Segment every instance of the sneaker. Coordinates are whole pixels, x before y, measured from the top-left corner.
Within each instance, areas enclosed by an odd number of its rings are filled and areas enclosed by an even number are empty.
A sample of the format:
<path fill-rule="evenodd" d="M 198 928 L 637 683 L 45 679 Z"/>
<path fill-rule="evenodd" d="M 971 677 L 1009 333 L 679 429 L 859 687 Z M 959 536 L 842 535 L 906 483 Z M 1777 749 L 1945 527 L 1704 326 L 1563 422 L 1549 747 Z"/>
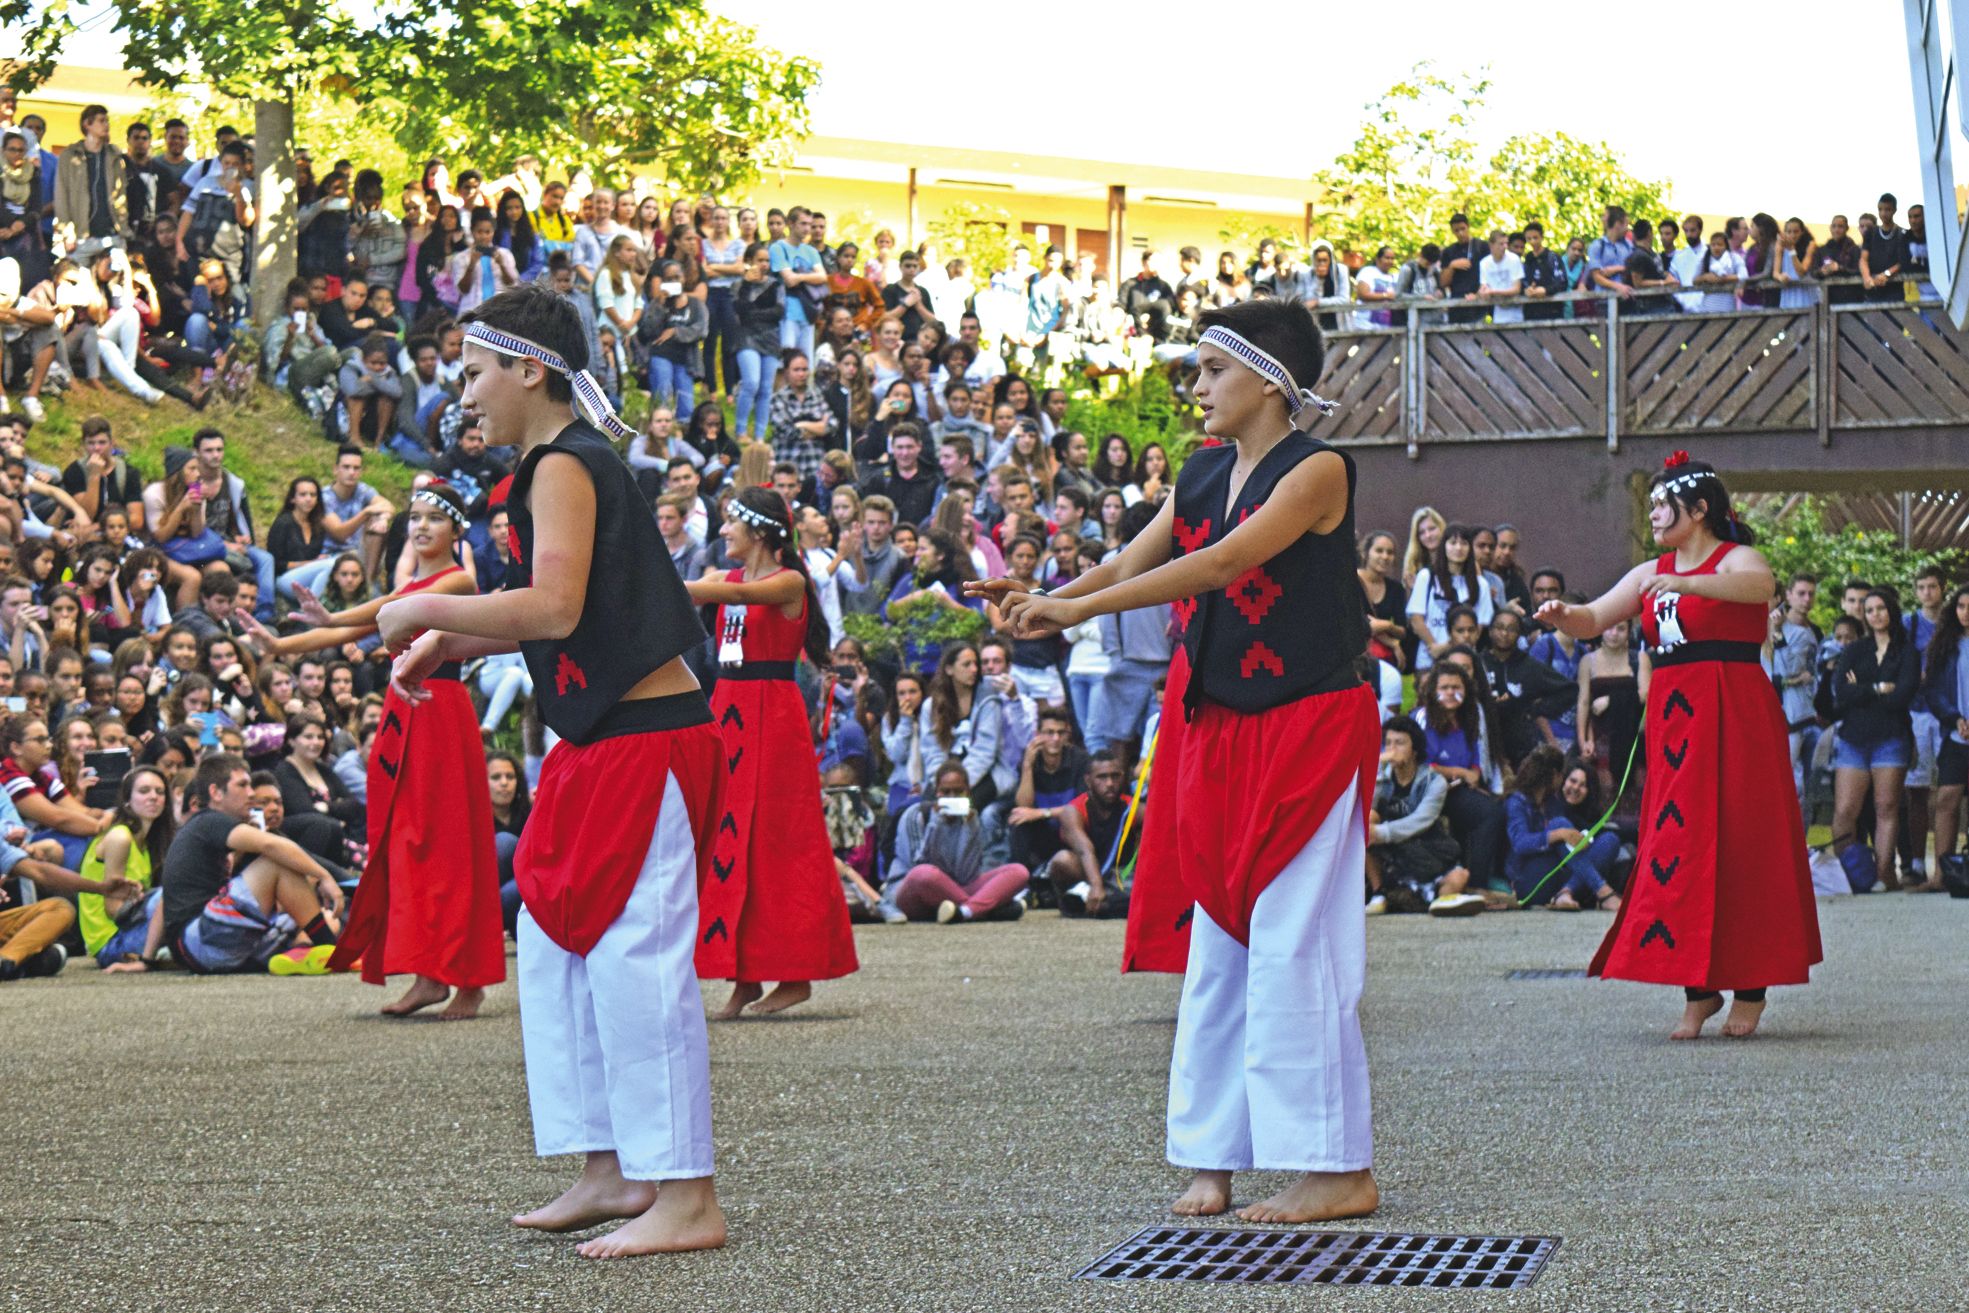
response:
<path fill-rule="evenodd" d="M 1368 916 L 1385 915 L 1388 910 L 1388 903 L 1385 895 L 1377 893 L 1367 900 L 1363 913 Z"/>
<path fill-rule="evenodd" d="M 1090 886 L 1084 881 L 1076 884 L 1059 895 L 1059 910 L 1064 915 L 1077 916 L 1084 915 L 1086 911 L 1086 899 Z"/>
<path fill-rule="evenodd" d="M 1486 900 L 1479 895 L 1464 893 L 1439 897 L 1429 904 L 1429 915 L 1440 917 L 1467 917 L 1476 915 L 1485 910 Z"/>
<path fill-rule="evenodd" d="M 45 420 L 46 416 L 45 410 L 39 398 L 34 396 L 24 396 L 21 400 L 21 411 L 37 424 Z"/>
<path fill-rule="evenodd" d="M 0 983 L 9 982 L 20 979 L 23 974 L 22 965 L 9 958 L 0 957 Z"/>
<path fill-rule="evenodd" d="M 60 973 L 68 960 L 67 950 L 59 943 L 47 947 L 22 964 L 22 977 L 52 977 Z"/>
<path fill-rule="evenodd" d="M 901 924 L 907 922 L 907 915 L 891 901 L 884 899 L 876 905 L 876 912 L 885 924 Z"/>
<path fill-rule="evenodd" d="M 936 913 L 936 921 L 940 924 L 948 924 L 959 916 L 959 906 L 955 901 L 946 899 L 939 904 Z"/>
<path fill-rule="evenodd" d="M 334 944 L 325 944 L 306 948 L 294 948 L 276 955 L 269 961 L 268 968 L 270 974 L 277 976 L 313 976 L 326 975 L 329 971 L 328 962 L 334 951 Z"/>

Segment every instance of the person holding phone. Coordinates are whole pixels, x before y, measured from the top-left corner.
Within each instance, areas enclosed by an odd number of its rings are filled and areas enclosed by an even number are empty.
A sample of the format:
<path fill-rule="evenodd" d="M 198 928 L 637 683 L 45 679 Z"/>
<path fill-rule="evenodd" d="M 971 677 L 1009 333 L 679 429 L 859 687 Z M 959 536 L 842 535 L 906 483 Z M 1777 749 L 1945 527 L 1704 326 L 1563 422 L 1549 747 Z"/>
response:
<path fill-rule="evenodd" d="M 827 621 L 795 540 L 789 507 L 777 491 L 747 486 L 731 502 L 721 536 L 736 567 L 721 577 L 706 576 L 685 585 L 694 603 L 718 605 L 717 654 L 721 672 L 710 702 L 728 753 L 725 817 L 713 846 L 713 872 L 727 872 L 702 887 L 697 968 L 700 977 L 734 980 L 731 996 L 715 1017 L 730 1020 L 748 1008 L 757 1013 L 780 1012 L 812 997 L 812 981 L 837 978 L 859 969 L 846 906 L 825 824 L 810 727 L 794 676 L 801 654 L 823 670 L 831 667 Z M 762 985 L 770 980 L 778 986 L 767 996 Z"/>
<path fill-rule="evenodd" d="M 934 921 L 940 924 L 978 920 L 1017 920 L 1025 913 L 1024 894 L 1031 876 L 1026 866 L 1015 863 L 984 869 L 985 834 L 971 802 L 969 781 L 961 761 L 948 760 L 935 773 L 933 795 L 908 807 L 899 819 L 894 858 L 883 894 L 912 921 Z"/>

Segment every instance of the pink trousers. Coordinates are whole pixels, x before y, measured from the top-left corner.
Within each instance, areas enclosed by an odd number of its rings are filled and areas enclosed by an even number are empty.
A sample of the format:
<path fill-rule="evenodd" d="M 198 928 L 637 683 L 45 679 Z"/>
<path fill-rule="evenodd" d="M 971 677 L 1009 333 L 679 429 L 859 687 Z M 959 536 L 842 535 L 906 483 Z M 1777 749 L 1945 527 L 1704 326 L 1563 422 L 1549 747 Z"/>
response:
<path fill-rule="evenodd" d="M 898 887 L 894 901 L 910 920 L 934 920 L 937 909 L 944 900 L 954 901 L 967 910 L 973 918 L 983 918 L 1008 902 L 1029 883 L 1029 872 L 1025 866 L 1013 863 L 982 873 L 967 886 L 959 883 L 939 868 L 926 864 L 913 867 Z"/>

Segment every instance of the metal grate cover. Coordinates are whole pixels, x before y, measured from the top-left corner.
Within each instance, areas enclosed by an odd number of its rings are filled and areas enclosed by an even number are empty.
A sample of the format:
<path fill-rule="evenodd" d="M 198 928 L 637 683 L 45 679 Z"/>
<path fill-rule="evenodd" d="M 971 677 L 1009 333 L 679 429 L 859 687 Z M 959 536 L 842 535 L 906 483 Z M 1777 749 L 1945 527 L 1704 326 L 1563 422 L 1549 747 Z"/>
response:
<path fill-rule="evenodd" d="M 1482 1237 L 1363 1232 L 1251 1231 L 1154 1227 L 1142 1230 L 1075 1275 L 1076 1280 L 1406 1286 L 1465 1289 L 1520 1289 L 1530 1285 L 1561 1241 L 1556 1237 Z"/>
<path fill-rule="evenodd" d="M 1511 980 L 1535 980 L 1582 979 L 1586 977 L 1586 970 L 1577 968 L 1534 968 L 1510 970 L 1505 977 Z"/>

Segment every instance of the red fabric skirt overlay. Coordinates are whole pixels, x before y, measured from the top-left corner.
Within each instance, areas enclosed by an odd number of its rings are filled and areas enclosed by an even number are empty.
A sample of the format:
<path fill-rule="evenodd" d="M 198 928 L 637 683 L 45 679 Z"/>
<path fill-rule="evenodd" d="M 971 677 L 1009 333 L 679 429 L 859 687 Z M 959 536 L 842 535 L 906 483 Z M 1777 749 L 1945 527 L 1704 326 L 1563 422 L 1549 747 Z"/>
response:
<path fill-rule="evenodd" d="M 1182 709 L 1190 673 L 1187 650 L 1179 645 L 1175 650 L 1167 676 L 1146 797 L 1141 812 L 1142 835 L 1130 897 L 1122 972 L 1185 973 L 1190 924 L 1196 899 L 1185 889 L 1177 847 L 1178 783 L 1186 726 Z"/>
<path fill-rule="evenodd" d="M 1712 990 L 1750 989 L 1807 982 L 1810 967 L 1823 959 L 1801 816 L 1790 766 L 1786 726 L 1776 694 L 1760 666 L 1744 662 L 1700 661 L 1655 667 L 1651 680 L 1644 749 L 1651 759 L 1642 801 L 1640 845 L 1623 905 L 1589 969 L 1596 976 Z"/>
<path fill-rule="evenodd" d="M 515 879 L 528 912 L 546 936 L 566 951 L 585 956 L 614 922 L 630 897 L 652 842 L 668 777 L 674 773 L 687 807 L 697 848 L 697 881 L 701 895 L 709 869 L 710 835 L 717 818 L 725 784 L 722 744 L 713 724 L 705 723 L 672 730 L 656 730 L 604 738 L 582 746 L 560 741 L 546 757 L 532 809 L 514 860 Z"/>
<path fill-rule="evenodd" d="M 723 742 L 724 801 L 710 845 L 711 871 L 701 886 L 697 974 L 704 979 L 727 979 L 753 983 L 834 979 L 856 971 L 858 963 L 844 895 L 824 821 L 819 774 L 805 709 L 796 685 L 788 680 L 721 679 L 713 690 L 711 709 Z"/>
<path fill-rule="evenodd" d="M 1139 867 L 1131 903 L 1129 955 L 1123 969 L 1182 970 L 1174 955 L 1177 924 L 1167 916 L 1177 899 L 1191 900 L 1240 943 L 1249 943 L 1251 913 L 1260 894 L 1313 837 L 1351 781 L 1356 787 L 1364 826 L 1379 749 L 1379 718 L 1373 695 L 1364 685 L 1332 693 L 1312 695 L 1254 715 L 1207 702 L 1182 726 L 1180 702 L 1166 692 L 1162 737 L 1178 726 L 1174 742 L 1159 736 L 1151 790 L 1169 816 L 1145 818 L 1144 853 L 1153 845 L 1174 857 Z M 1172 865 L 1181 882 L 1180 894 L 1165 888 Z M 1139 935 L 1134 913 L 1138 899 L 1146 905 Z M 1174 760 L 1164 761 L 1163 750 L 1175 745 Z"/>
<path fill-rule="evenodd" d="M 505 980 L 505 955 L 493 821 L 478 720 L 465 689 L 455 679 L 429 679 L 430 700 L 412 707 L 392 691 L 386 697 L 383 723 L 372 748 L 367 774 L 370 857 L 346 916 L 330 968 L 346 971 L 360 959 L 362 979 L 380 985 L 390 974 L 417 974 L 456 988 L 480 988 Z"/>

